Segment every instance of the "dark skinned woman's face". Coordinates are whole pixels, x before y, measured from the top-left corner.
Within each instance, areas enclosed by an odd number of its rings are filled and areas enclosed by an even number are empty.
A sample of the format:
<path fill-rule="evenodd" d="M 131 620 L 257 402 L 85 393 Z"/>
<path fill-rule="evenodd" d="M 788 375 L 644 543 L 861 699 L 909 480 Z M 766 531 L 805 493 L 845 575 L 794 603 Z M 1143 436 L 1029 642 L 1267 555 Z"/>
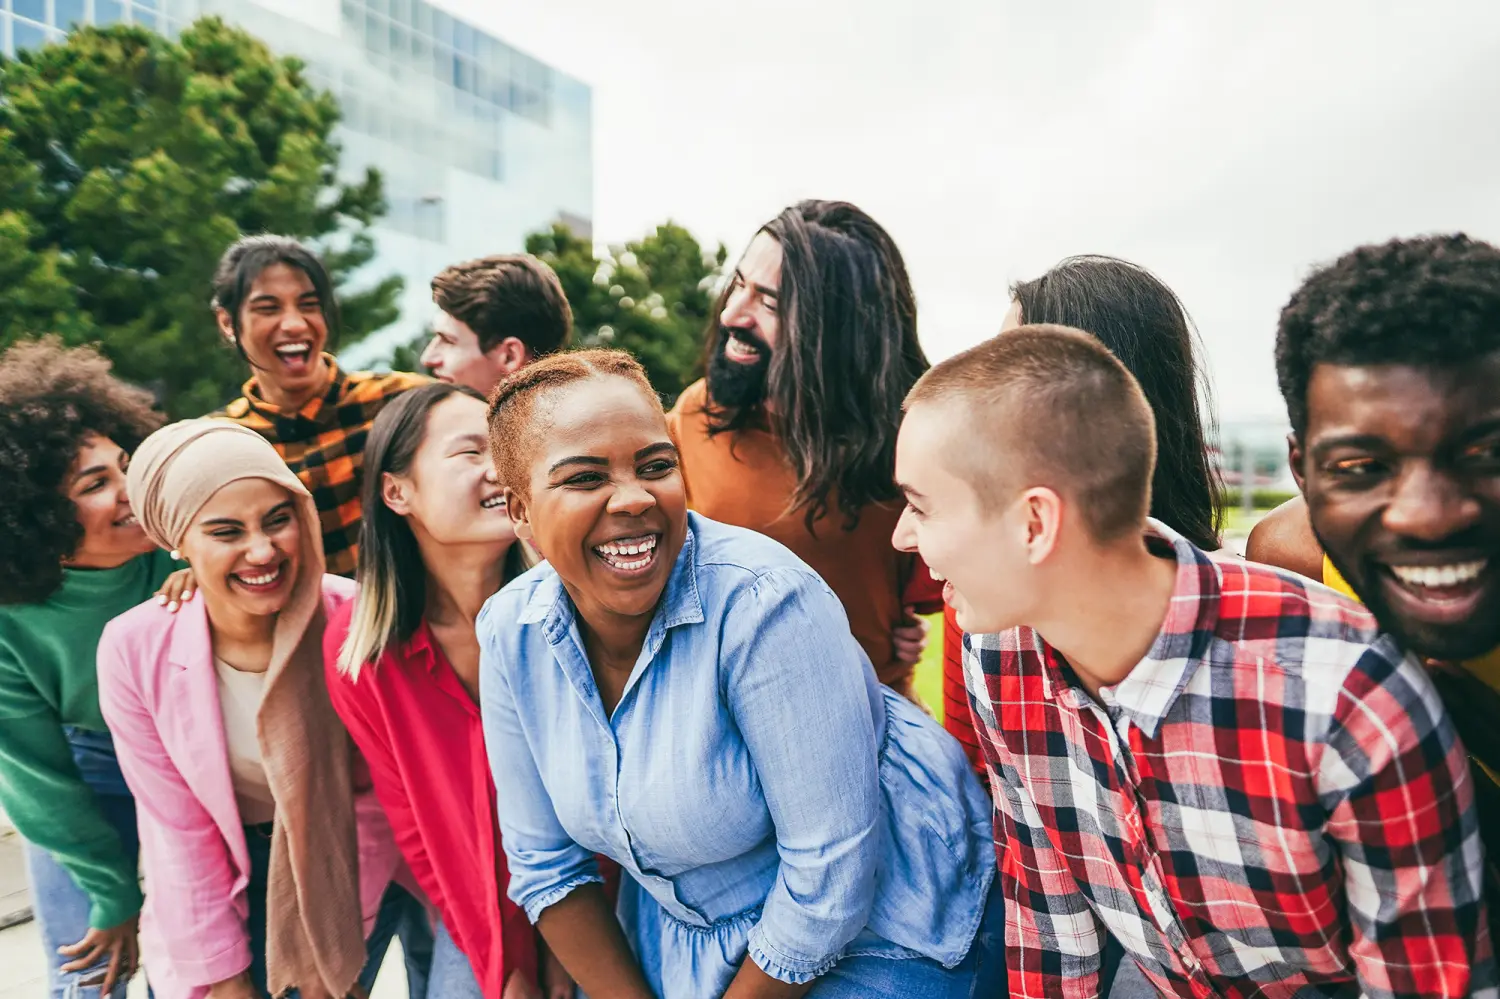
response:
<path fill-rule="evenodd" d="M 677 451 L 670 437 L 660 405 L 634 381 L 618 376 L 599 376 L 547 391 L 537 402 L 532 416 L 541 432 L 530 453 L 526 496 L 507 489 L 507 500 L 520 537 L 532 539 L 559 575 L 585 620 L 596 623 L 605 617 L 634 618 L 653 615 L 684 542 L 687 528 L 686 496 Z"/>

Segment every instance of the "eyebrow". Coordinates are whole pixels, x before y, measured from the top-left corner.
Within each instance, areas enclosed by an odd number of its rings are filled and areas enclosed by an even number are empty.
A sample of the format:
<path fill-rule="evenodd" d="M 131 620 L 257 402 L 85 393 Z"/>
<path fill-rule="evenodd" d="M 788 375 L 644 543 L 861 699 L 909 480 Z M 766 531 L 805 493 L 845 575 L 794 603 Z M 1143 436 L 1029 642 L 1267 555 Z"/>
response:
<path fill-rule="evenodd" d="M 98 464 L 79 471 L 72 476 L 70 483 L 75 483 L 82 479 L 92 475 L 107 472 L 110 466 L 107 464 Z"/>
<path fill-rule="evenodd" d="M 200 527 L 221 526 L 242 526 L 243 522 L 238 519 L 229 517 L 209 519 L 201 523 Z M 261 519 L 267 518 L 285 509 L 292 508 L 293 500 L 285 500 L 272 508 L 263 515 Z"/>
<path fill-rule="evenodd" d="M 896 484 L 898 489 L 909 499 L 914 498 L 920 500 L 927 498 L 919 490 L 898 481 Z"/>
<path fill-rule="evenodd" d="M 738 267 L 735 271 L 736 277 L 743 283 L 751 287 L 763 296 L 775 298 L 779 298 L 779 293 L 778 289 L 748 281 Z"/>
<path fill-rule="evenodd" d="M 606 467 L 610 464 L 607 458 L 595 456 L 571 456 L 562 459 L 552 465 L 549 469 L 549 475 L 569 465 L 584 465 L 594 467 Z M 639 461 L 656 454 L 666 453 L 677 454 L 678 450 L 674 444 L 668 441 L 660 441 L 637 450 L 634 454 L 634 460 Z"/>
<path fill-rule="evenodd" d="M 1342 434 L 1314 442 L 1310 450 L 1314 456 L 1318 456 L 1338 448 L 1345 447 L 1369 449 L 1388 449 L 1390 445 L 1385 439 L 1377 435 L 1367 434 Z"/>
<path fill-rule="evenodd" d="M 453 438 L 452 442 L 453 446 L 457 446 L 467 444 L 473 444 L 477 446 L 482 450 L 486 449 L 488 444 L 488 440 L 486 436 L 482 434 L 466 433 Z"/>

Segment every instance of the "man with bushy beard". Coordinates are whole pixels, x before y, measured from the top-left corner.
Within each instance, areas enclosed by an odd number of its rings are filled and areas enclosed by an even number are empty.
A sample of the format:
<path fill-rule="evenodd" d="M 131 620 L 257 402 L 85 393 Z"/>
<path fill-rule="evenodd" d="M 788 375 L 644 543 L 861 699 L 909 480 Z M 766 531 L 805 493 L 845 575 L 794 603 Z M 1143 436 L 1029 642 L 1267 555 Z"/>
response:
<path fill-rule="evenodd" d="M 915 556 L 895 551 L 890 539 L 904 503 L 894 483 L 894 448 L 903 397 L 929 365 L 917 339 L 915 303 L 905 265 L 891 237 L 870 216 L 849 203 L 809 200 L 788 208 L 760 230 L 744 254 L 713 312 L 717 323 L 706 344 L 706 379 L 687 387 L 669 416 L 692 508 L 709 518 L 762 532 L 787 546 L 822 576 L 843 604 L 852 630 L 883 682 L 910 698 L 913 670 L 926 640 L 925 626 L 915 615 L 941 610 L 940 591 Z"/>
<path fill-rule="evenodd" d="M 1480 824 L 1487 854 L 1486 887 L 1492 938 L 1500 939 L 1500 633 L 1500 248 L 1453 234 L 1360 247 L 1310 276 L 1282 312 L 1276 347 L 1278 375 L 1291 422 L 1290 463 L 1305 500 L 1279 510 L 1274 536 L 1251 545 L 1250 555 L 1293 569 L 1322 565 L 1322 581 L 1363 601 L 1383 628 L 1423 659 L 1470 757 Z"/>

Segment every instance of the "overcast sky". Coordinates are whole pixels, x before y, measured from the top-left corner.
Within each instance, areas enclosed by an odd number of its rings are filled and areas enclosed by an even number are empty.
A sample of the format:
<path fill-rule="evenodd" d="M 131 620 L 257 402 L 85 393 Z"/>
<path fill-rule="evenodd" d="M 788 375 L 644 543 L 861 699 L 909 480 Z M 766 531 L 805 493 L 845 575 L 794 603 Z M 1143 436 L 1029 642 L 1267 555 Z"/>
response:
<path fill-rule="evenodd" d="M 858 203 L 889 229 L 901 246 L 917 289 L 923 345 L 937 360 L 996 332 L 1012 280 L 1035 277 L 1069 253 L 1112 253 L 1150 267 L 1180 294 L 1206 339 L 1222 418 L 1283 417 L 1271 356 L 1277 311 L 1310 266 L 1366 241 L 1454 228 L 1500 242 L 1500 2 L 1360 0 L 1223 4 L 1090 0 L 551 0 L 440 0 L 443 5 L 594 87 L 595 239 L 611 243 L 637 237 L 668 216 L 736 257 L 759 226 L 800 197 L 840 198 Z"/>

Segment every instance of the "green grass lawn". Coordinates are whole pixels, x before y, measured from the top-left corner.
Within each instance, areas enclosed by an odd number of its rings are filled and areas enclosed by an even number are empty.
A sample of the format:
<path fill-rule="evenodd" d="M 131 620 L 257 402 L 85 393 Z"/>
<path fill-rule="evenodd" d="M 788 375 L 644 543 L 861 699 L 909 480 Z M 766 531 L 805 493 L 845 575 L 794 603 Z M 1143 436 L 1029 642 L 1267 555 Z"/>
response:
<path fill-rule="evenodd" d="M 936 614 L 927 618 L 930 627 L 929 640 L 915 675 L 915 688 L 922 701 L 941 721 L 943 705 L 942 689 L 943 631 L 943 614 Z"/>

